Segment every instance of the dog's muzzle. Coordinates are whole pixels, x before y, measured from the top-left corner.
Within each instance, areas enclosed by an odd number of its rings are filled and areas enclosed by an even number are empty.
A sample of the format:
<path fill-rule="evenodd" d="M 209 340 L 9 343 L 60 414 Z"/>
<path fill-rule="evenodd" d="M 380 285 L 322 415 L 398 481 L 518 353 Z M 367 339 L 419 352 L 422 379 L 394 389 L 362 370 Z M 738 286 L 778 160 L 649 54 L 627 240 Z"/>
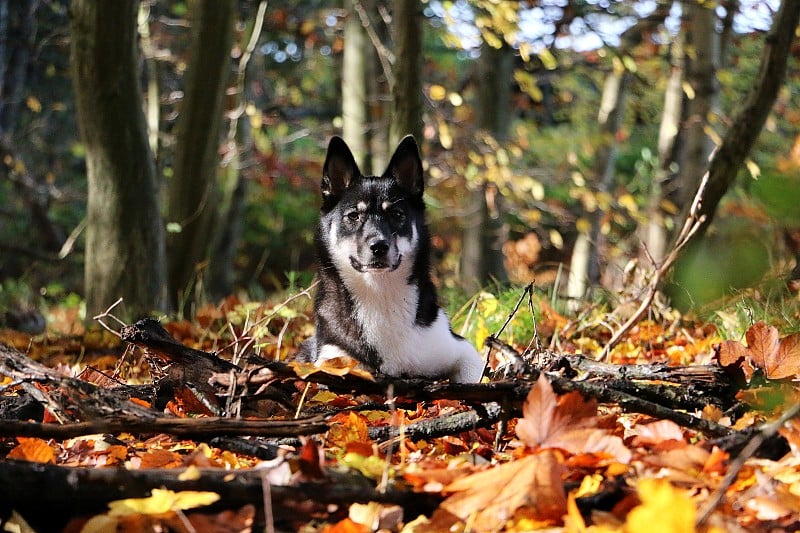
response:
<path fill-rule="evenodd" d="M 366 246 L 359 250 L 359 257 L 350 257 L 351 264 L 355 270 L 360 272 L 379 271 L 394 271 L 400 266 L 402 259 L 402 255 L 397 252 L 397 248 L 392 246 L 388 240 L 379 237 L 369 240 Z"/>

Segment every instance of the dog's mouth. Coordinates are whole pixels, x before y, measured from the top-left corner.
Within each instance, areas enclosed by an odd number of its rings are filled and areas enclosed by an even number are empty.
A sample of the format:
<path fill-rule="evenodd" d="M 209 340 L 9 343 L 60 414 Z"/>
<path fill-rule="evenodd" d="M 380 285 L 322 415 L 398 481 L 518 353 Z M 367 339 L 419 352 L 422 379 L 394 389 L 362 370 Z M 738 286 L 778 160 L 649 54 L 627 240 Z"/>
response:
<path fill-rule="evenodd" d="M 384 259 L 377 259 L 367 263 L 361 263 L 354 257 L 350 257 L 351 266 L 357 271 L 362 273 L 373 272 L 383 272 L 381 271 L 391 272 L 395 270 L 400 266 L 403 256 L 399 255 L 396 262 L 393 264 Z"/>

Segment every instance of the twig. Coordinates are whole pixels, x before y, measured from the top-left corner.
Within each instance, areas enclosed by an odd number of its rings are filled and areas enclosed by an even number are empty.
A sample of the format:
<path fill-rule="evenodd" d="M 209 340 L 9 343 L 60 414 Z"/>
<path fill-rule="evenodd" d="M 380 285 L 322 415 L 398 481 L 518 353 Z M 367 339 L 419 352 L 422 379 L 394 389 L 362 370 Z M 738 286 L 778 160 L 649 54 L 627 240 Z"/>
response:
<path fill-rule="evenodd" d="M 110 306 L 102 313 L 93 317 L 102 327 L 111 333 L 120 338 L 121 334 L 106 324 L 102 319 L 107 317 L 114 320 L 123 327 L 125 327 L 128 325 L 123 321 L 110 313 L 117 306 L 123 302 L 123 298 L 121 297 Z"/>
<path fill-rule="evenodd" d="M 354 2 L 353 6 L 360 19 L 361 23 L 373 44 L 377 53 L 378 58 L 381 64 L 382 70 L 390 90 L 394 87 L 394 78 L 392 65 L 395 61 L 395 56 L 381 41 L 373 26 L 365 9 L 361 2 Z"/>
<path fill-rule="evenodd" d="M 606 345 L 600 358 L 607 361 L 613 348 L 646 314 L 656 295 L 661 281 L 674 264 L 683 248 L 701 228 L 705 220 L 705 215 L 698 215 L 703 195 L 707 185 L 710 173 L 706 171 L 699 185 L 686 219 L 673 248 L 657 269 L 649 283 L 644 297 L 636 311 L 628 319 L 612 336 Z"/>
<path fill-rule="evenodd" d="M 728 488 L 733 484 L 745 463 L 761 446 L 765 441 L 775 435 L 781 426 L 800 413 L 800 404 L 795 404 L 785 412 L 779 419 L 772 423 L 764 425 L 750 440 L 733 462 L 729 465 L 727 473 L 715 491 L 707 500 L 699 512 L 696 522 L 698 528 L 704 524 L 723 499 Z"/>
<path fill-rule="evenodd" d="M 247 66 L 259 39 L 262 29 L 268 2 L 267 0 L 262 0 L 259 4 L 252 31 L 250 38 L 237 66 L 236 79 L 236 88 L 239 94 L 238 103 L 236 109 L 231 112 L 231 119 L 227 135 L 227 142 L 232 145 L 235 141 L 236 132 L 238 127 L 238 122 L 245 109 L 245 102 L 243 97 Z"/>

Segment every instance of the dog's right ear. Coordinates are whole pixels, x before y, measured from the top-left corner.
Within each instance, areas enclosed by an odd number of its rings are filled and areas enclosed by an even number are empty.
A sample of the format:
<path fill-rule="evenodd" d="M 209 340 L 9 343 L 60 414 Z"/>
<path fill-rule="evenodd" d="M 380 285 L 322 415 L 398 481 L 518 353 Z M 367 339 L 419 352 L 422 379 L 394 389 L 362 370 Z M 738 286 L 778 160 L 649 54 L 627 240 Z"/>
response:
<path fill-rule="evenodd" d="M 323 198 L 326 203 L 339 197 L 346 188 L 356 179 L 361 177 L 360 171 L 352 153 L 343 139 L 337 136 L 333 136 L 329 143 L 326 159 L 323 168 L 323 173 L 321 185 L 321 190 Z"/>

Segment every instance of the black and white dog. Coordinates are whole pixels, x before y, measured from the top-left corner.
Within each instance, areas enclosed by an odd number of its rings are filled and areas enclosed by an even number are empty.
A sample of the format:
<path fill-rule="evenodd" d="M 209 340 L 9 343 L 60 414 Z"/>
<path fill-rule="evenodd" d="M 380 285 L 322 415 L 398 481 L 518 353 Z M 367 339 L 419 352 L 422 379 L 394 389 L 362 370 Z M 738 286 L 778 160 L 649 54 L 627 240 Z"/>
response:
<path fill-rule="evenodd" d="M 323 169 L 321 188 L 323 203 L 315 240 L 320 282 L 315 301 L 316 334 L 301 346 L 300 357 L 317 362 L 344 355 L 352 357 L 374 370 L 395 377 L 446 377 L 459 382 L 478 382 L 482 376 L 483 362 L 475 348 L 466 340 L 452 332 L 448 318 L 438 305 L 436 291 L 430 276 L 430 239 L 424 217 L 423 170 L 416 142 L 408 135 L 399 144 L 383 176 L 363 176 L 345 142 L 339 136 L 331 139 Z"/>

